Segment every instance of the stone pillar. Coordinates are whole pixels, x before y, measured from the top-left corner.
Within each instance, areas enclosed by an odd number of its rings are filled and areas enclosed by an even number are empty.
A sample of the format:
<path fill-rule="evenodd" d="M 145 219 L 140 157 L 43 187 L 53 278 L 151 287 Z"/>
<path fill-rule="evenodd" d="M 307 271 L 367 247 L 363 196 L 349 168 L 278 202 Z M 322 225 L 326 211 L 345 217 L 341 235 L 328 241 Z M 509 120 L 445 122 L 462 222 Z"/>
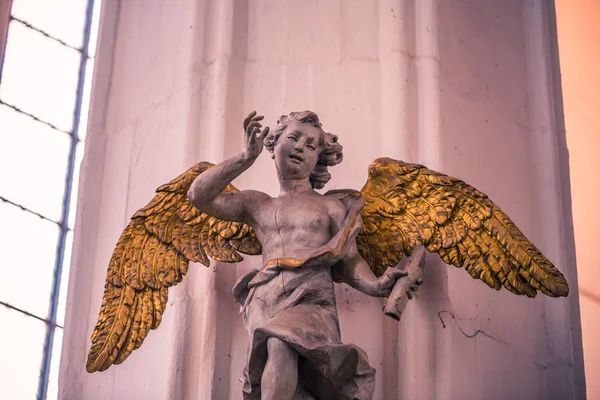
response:
<path fill-rule="evenodd" d="M 254 108 L 272 125 L 280 114 L 310 108 L 319 114 L 326 130 L 338 134 L 344 147 L 344 163 L 331 169 L 333 179 L 325 189 L 362 188 L 370 161 L 383 155 L 421 163 L 465 180 L 491 196 L 566 275 L 572 287 L 569 299 L 530 299 L 492 290 L 433 256 L 429 257 L 424 287 L 399 324 L 381 314 L 381 300 L 369 298 L 342 284 L 336 288 L 343 340 L 364 348 L 377 371 L 376 399 L 537 398 L 578 399 L 584 396 L 577 290 L 562 115 L 554 104 L 560 92 L 555 61 L 554 17 L 544 1 L 332 0 L 328 1 L 208 0 L 189 2 L 104 2 L 85 157 L 83 162 L 60 378 L 60 398 L 241 399 L 241 375 L 248 341 L 230 291 L 233 282 L 250 267 L 260 266 L 260 258 L 249 257 L 238 266 L 215 263 L 209 268 L 193 264 L 183 283 L 171 290 L 163 322 L 123 364 L 93 375 L 85 372 L 85 357 L 100 304 L 106 270 L 113 247 L 128 218 L 151 198 L 153 190 L 199 160 L 217 162 L 242 150 L 241 120 Z M 234 183 L 239 189 L 253 188 L 277 195 L 277 182 L 271 160 L 264 155 Z"/>
<path fill-rule="evenodd" d="M 600 375 L 600 343 L 597 339 L 600 335 L 600 288 L 597 284 L 600 280 L 600 271 L 597 267 L 597 239 L 600 235 L 600 216 L 594 212 L 597 197 L 600 192 L 600 181 L 597 177 L 600 166 L 597 150 L 600 146 L 600 114 L 598 110 L 599 104 L 600 82 L 595 77 L 600 67 L 600 55 L 596 50 L 600 33 L 600 27 L 596 22 L 600 14 L 600 3 L 593 0 L 579 1 L 575 3 L 567 0 L 556 0 L 561 77 L 563 90 L 565 121 L 569 153 L 574 230 L 577 246 L 577 269 L 580 283 L 579 290 L 581 305 L 581 319 L 586 377 L 590 377 L 586 382 L 587 398 L 592 399 L 600 398 L 600 381 L 591 378 Z"/>

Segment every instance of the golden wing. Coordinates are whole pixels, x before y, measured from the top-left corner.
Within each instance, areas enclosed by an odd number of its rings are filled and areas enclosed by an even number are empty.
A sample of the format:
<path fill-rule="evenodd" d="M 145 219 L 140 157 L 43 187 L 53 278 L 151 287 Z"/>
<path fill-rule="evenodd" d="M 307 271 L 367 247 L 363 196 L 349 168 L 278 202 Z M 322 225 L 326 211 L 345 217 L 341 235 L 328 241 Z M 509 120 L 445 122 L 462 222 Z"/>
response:
<path fill-rule="evenodd" d="M 493 288 L 499 290 L 502 286 L 516 294 L 534 297 L 538 290 L 551 297 L 567 296 L 569 288 L 563 275 L 523 234 L 504 212 L 485 195 L 461 180 L 430 170 L 423 166 L 380 157 L 369 166 L 369 178 L 361 192 L 365 199 L 365 206 L 361 214 L 364 224 L 364 231 L 357 237 L 357 247 L 377 275 L 381 275 L 387 267 L 396 265 L 404 254 L 410 255 L 415 246 L 422 245 L 430 252 L 437 252 L 445 262 L 456 267 L 464 267 L 473 278 L 480 279 Z"/>
<path fill-rule="evenodd" d="M 167 302 L 168 288 L 179 283 L 188 270 L 189 261 L 198 262 L 208 266 L 209 262 L 207 255 L 218 261 L 237 262 L 243 259 L 237 252 L 253 255 L 261 254 L 261 246 L 253 230 L 243 223 L 220 220 L 201 212 L 187 201 L 187 193 L 194 179 L 213 165 L 209 163 L 204 162 L 196 165 L 170 182 L 158 188 L 157 193 L 148 205 L 136 212 L 119 239 L 109 264 L 102 303 L 97 324 L 92 334 L 92 345 L 89 352 L 86 367 L 89 372 L 106 370 L 109 366 L 123 362 L 133 350 L 139 348 L 150 330 L 159 327 Z M 238 191 L 233 186 L 229 185 L 225 191 Z"/>

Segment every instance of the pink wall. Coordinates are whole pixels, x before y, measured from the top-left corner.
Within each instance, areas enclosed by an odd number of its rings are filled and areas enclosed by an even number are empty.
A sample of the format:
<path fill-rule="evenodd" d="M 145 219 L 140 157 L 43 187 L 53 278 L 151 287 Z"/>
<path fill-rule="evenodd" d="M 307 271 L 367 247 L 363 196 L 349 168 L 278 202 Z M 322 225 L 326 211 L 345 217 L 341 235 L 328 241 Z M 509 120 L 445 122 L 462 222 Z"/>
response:
<path fill-rule="evenodd" d="M 600 217 L 597 210 L 600 193 L 600 158 L 598 154 L 600 150 L 600 54 L 599 50 L 600 32 L 600 3 L 596 0 L 556 0 L 558 34 L 564 105 L 565 120 L 570 161 L 573 213 L 579 286 L 585 369 L 587 380 L 587 394 L 589 399 L 600 399 L 600 330 L 600 270 L 597 259 L 598 238 L 600 238 Z"/>

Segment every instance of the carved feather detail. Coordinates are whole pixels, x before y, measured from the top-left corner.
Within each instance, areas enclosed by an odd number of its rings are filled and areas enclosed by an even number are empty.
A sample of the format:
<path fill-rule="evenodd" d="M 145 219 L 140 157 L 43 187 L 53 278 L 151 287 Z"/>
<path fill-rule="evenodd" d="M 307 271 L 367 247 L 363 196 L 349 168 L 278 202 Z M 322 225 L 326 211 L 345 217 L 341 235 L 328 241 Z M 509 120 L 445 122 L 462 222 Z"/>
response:
<path fill-rule="evenodd" d="M 560 272 L 525 236 L 503 211 L 484 194 L 461 180 L 430 170 L 423 166 L 380 157 L 369 166 L 369 178 L 361 192 L 365 199 L 365 206 L 361 215 L 366 228 L 357 239 L 358 250 L 379 277 L 388 267 L 395 266 L 405 254 L 409 256 L 416 245 L 424 245 L 429 252 L 438 253 L 444 262 L 465 269 L 472 277 L 481 280 L 491 287 L 498 290 L 503 287 L 516 294 L 534 297 L 538 290 L 551 297 L 566 296 L 569 289 L 565 278 Z"/>
<path fill-rule="evenodd" d="M 150 330 L 158 328 L 167 304 L 168 288 L 181 282 L 189 267 L 189 260 L 209 266 L 208 255 L 219 262 L 235 262 L 243 260 L 238 252 L 251 255 L 261 254 L 262 249 L 252 228 L 242 223 L 225 221 L 206 215 L 191 205 L 187 198 L 187 192 L 195 178 L 213 165 L 204 162 L 196 165 L 166 184 L 159 187 L 155 196 L 146 206 L 137 211 L 119 238 L 108 267 L 104 293 L 98 321 L 92 334 L 92 342 L 86 365 L 88 372 L 103 371 L 112 365 L 122 363 L 132 351 L 140 347 Z M 233 186 L 229 185 L 224 191 L 238 191 Z"/>

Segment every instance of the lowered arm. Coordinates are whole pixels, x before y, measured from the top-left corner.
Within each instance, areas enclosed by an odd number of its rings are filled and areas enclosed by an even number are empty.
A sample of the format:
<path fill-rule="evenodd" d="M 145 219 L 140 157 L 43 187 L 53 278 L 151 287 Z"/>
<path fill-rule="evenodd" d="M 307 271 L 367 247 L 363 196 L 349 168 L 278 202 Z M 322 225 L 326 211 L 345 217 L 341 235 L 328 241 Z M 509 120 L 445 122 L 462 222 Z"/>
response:
<path fill-rule="evenodd" d="M 376 297 L 389 297 L 397 280 L 401 278 L 406 277 L 408 273 L 396 267 L 387 269 L 381 277 L 376 277 L 368 264 L 359 253 L 355 243 L 353 243 L 343 261 L 336 267 L 335 272 L 343 281 L 352 287 L 366 294 Z M 421 264 L 424 262 L 425 248 L 419 246 L 409 258 L 409 263 Z M 410 269 L 407 266 L 406 270 Z"/>
<path fill-rule="evenodd" d="M 396 268 L 389 268 L 380 278 L 376 277 L 368 264 L 359 253 L 355 241 L 349 249 L 346 256 L 336 268 L 335 272 L 341 277 L 343 281 L 352 287 L 368 295 L 376 297 L 386 297 L 390 294 L 396 280 L 406 275 L 406 273 Z"/>

